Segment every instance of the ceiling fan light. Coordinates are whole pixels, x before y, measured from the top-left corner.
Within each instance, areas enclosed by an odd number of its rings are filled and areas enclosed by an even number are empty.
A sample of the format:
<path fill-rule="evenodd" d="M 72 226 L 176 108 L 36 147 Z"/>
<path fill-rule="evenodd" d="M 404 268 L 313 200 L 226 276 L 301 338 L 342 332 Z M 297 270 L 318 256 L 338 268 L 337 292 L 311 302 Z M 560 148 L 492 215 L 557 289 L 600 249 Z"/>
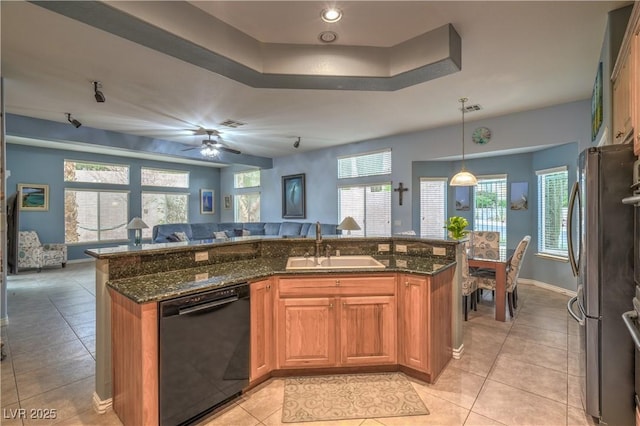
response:
<path fill-rule="evenodd" d="M 336 8 L 328 8 L 322 10 L 321 15 L 322 20 L 328 23 L 333 23 L 337 22 L 341 19 L 342 15 L 342 11 L 340 9 Z"/>
<path fill-rule="evenodd" d="M 460 171 L 460 172 L 453 176 L 450 182 L 450 186 L 476 186 L 478 183 L 477 178 L 471 173 L 465 169 Z"/>

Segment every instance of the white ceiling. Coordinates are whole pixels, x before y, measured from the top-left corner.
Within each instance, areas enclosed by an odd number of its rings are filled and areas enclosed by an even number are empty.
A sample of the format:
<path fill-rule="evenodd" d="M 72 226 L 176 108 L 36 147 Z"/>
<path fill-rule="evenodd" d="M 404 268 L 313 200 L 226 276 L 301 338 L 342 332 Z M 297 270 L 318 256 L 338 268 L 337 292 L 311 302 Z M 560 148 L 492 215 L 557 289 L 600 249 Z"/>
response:
<path fill-rule="evenodd" d="M 338 24 L 325 24 L 318 15 L 326 3 L 317 1 L 191 2 L 203 12 L 201 23 L 179 16 L 156 17 L 156 25 L 164 19 L 167 28 L 191 30 L 194 38 L 206 36 L 206 32 L 194 31 L 212 15 L 262 43 L 318 44 L 318 33 L 329 29 L 338 33 L 338 45 L 389 47 L 451 22 L 462 39 L 462 71 L 393 92 L 253 88 L 159 52 L 50 11 L 29 2 L 0 2 L 2 19 L 2 75 L 5 80 L 5 108 L 10 113 L 66 123 L 65 113 L 69 112 L 85 126 L 197 145 L 204 139 L 192 133 L 199 128 L 219 129 L 229 145 L 251 155 L 278 157 L 302 151 L 428 129 L 460 122 L 458 97 L 467 96 L 471 104 L 479 104 L 484 108 L 467 118 L 472 121 L 589 98 L 602 45 L 608 11 L 627 5 L 628 1 L 441 2 L 357 1 L 336 2 L 345 15 Z M 101 80 L 107 101 L 96 104 L 93 95 L 93 80 Z M 113 3 L 114 7 L 153 8 L 154 2 Z M 225 129 L 218 124 L 229 118 L 247 123 L 239 129 Z M 300 136 L 303 141 L 297 151 L 292 144 Z"/>

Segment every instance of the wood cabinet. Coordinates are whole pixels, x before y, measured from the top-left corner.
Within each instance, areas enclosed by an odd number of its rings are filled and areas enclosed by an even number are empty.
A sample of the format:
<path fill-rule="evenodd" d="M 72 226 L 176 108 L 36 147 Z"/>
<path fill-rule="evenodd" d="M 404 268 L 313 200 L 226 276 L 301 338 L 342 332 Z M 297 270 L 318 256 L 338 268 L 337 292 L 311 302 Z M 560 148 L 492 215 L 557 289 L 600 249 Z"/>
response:
<path fill-rule="evenodd" d="M 612 74 L 613 88 L 613 143 L 625 143 L 633 141 L 635 155 L 640 155 L 640 2 L 635 2 Z"/>
<path fill-rule="evenodd" d="M 278 368 L 319 367 L 382 364 L 392 364 L 397 362 L 396 350 L 397 344 L 396 334 L 397 314 L 395 295 L 396 281 L 394 275 L 378 276 L 334 276 L 328 277 L 293 277 L 281 278 L 278 283 L 278 319 L 277 334 Z"/>
<path fill-rule="evenodd" d="M 395 296 L 367 296 L 365 297 L 344 297 L 340 299 L 340 319 L 341 365 L 350 365 L 396 363 L 396 303 Z"/>
<path fill-rule="evenodd" d="M 431 382 L 437 378 L 452 357 L 452 333 L 451 320 L 452 312 L 451 305 L 452 301 L 451 282 L 453 278 L 454 267 L 434 276 L 422 276 L 407 274 L 400 274 L 398 281 L 398 300 L 399 324 L 398 328 L 399 364 L 425 374 L 425 378 Z"/>
<path fill-rule="evenodd" d="M 251 283 L 250 288 L 251 307 L 250 312 L 251 322 L 250 326 L 251 333 L 250 348 L 251 346 L 250 371 L 250 382 L 255 382 L 256 380 L 266 376 L 273 370 L 275 364 L 274 353 L 274 292 L 271 278 L 257 282 Z"/>

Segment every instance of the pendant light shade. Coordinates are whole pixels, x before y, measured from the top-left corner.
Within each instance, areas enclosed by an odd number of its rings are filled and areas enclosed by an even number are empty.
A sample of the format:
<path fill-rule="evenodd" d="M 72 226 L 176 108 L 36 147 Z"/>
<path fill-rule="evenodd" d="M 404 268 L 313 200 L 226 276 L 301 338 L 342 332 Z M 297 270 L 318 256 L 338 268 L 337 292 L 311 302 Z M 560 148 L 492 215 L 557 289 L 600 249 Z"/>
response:
<path fill-rule="evenodd" d="M 462 112 L 462 164 L 461 171 L 452 177 L 450 182 L 450 186 L 476 186 L 478 182 L 476 177 L 470 172 L 466 169 L 465 164 L 464 136 L 464 125 L 465 103 L 469 99 L 465 98 L 458 99 L 462 106 L 461 108 Z"/>

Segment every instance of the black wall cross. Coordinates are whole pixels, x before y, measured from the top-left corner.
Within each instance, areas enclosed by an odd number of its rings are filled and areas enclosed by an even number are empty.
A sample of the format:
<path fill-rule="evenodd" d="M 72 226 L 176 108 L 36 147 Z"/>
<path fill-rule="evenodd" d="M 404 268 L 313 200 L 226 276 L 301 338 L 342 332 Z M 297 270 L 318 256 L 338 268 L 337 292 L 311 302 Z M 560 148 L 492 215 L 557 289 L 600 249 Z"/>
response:
<path fill-rule="evenodd" d="M 403 183 L 401 181 L 398 185 L 398 188 L 395 188 L 394 191 L 399 193 L 399 205 L 403 205 L 403 193 L 409 190 L 408 188 L 403 187 Z"/>

